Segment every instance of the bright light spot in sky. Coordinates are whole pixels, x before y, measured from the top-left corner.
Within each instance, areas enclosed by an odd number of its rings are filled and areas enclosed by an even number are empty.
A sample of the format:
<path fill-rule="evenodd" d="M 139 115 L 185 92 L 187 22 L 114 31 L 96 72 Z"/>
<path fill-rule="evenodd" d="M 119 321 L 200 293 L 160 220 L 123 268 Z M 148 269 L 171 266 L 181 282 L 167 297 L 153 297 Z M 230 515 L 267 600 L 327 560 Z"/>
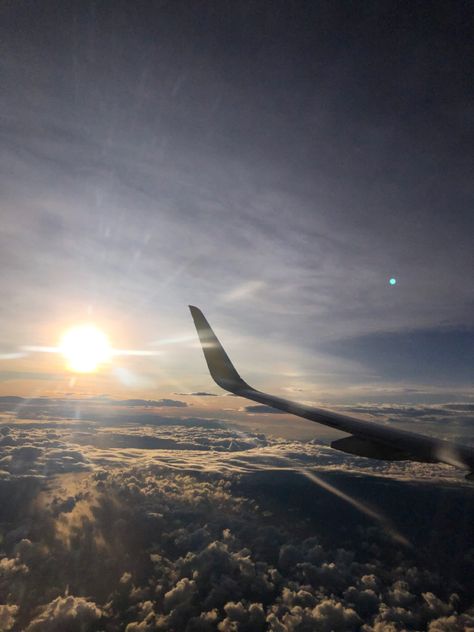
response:
<path fill-rule="evenodd" d="M 62 337 L 60 344 L 59 349 L 68 361 L 68 368 L 73 371 L 78 372 L 91 372 L 96 370 L 98 366 L 110 360 L 112 352 L 107 336 L 94 325 L 81 325 L 69 329 Z"/>
<path fill-rule="evenodd" d="M 397 281 L 396 278 L 392 277 L 389 280 L 389 284 L 392 286 L 396 285 Z"/>

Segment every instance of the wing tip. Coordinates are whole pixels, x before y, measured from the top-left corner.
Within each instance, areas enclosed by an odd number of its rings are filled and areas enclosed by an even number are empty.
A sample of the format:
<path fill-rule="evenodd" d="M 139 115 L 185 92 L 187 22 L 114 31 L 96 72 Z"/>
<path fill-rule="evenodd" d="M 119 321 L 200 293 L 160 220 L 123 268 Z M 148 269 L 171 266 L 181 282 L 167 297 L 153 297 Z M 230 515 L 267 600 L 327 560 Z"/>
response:
<path fill-rule="evenodd" d="M 197 306 L 189 305 L 192 316 L 210 374 L 216 383 L 223 388 L 232 392 L 236 392 L 245 388 L 250 389 L 249 385 L 241 378 L 201 310 Z"/>

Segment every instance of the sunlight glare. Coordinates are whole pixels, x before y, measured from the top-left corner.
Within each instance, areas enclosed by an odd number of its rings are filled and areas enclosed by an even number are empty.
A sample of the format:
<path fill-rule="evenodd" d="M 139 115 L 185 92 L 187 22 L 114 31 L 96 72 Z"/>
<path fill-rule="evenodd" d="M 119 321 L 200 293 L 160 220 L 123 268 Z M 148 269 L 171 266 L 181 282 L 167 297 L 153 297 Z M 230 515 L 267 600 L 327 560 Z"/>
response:
<path fill-rule="evenodd" d="M 68 367 L 71 371 L 84 373 L 96 371 L 98 366 L 109 361 L 111 357 L 112 353 L 108 337 L 94 325 L 87 324 L 74 327 L 65 332 L 61 339 L 59 348 L 62 353 L 68 362 Z"/>

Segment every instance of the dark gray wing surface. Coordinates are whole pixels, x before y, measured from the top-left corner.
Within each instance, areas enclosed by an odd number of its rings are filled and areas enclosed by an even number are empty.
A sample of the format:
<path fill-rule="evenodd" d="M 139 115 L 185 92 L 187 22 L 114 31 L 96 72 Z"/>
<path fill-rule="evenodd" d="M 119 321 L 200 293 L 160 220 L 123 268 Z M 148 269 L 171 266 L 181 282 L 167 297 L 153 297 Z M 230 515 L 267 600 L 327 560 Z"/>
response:
<path fill-rule="evenodd" d="M 358 419 L 327 410 L 312 407 L 265 393 L 252 388 L 241 378 L 199 307 L 189 306 L 203 350 L 204 356 L 213 379 L 220 387 L 234 394 L 336 429 L 351 435 L 335 441 L 331 444 L 333 448 L 355 455 L 388 460 L 412 460 L 424 462 L 442 462 L 474 470 L 474 450 L 469 447 L 384 425 Z"/>

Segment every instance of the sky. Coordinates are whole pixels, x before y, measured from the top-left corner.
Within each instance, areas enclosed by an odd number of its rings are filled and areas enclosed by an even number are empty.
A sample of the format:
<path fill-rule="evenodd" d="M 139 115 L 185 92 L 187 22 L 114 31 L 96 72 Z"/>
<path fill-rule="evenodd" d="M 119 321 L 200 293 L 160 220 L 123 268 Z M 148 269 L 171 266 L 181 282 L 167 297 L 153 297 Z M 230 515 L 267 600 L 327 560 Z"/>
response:
<path fill-rule="evenodd" d="M 52 1 L 39 6 L 31 2 L 3 3 L 1 127 L 2 285 L 1 333 L 2 359 L 28 346 L 55 346 L 63 331 L 78 322 L 94 322 L 107 332 L 116 348 L 159 350 L 162 357 L 121 360 L 123 369 L 135 375 L 133 390 L 146 397 L 168 394 L 175 381 L 191 392 L 211 389 L 186 306 L 192 302 L 202 308 L 246 375 L 268 388 L 303 388 L 307 399 L 355 402 L 379 391 L 378 398 L 405 400 L 408 388 L 422 390 L 424 398 L 466 399 L 472 395 L 473 304 L 472 195 L 472 11 L 461 1 L 449 12 L 440 4 L 413 3 L 399 11 L 393 3 L 368 3 L 362 7 L 346 3 L 226 3 L 155 2 L 66 3 Z M 2 394 L 26 395 L 65 388 L 64 362 L 30 352 L 25 357 L 1 360 Z M 125 386 L 108 369 L 83 390 L 119 395 Z"/>
<path fill-rule="evenodd" d="M 468 2 L 223 2 L 6 0 L 0 4 L 0 435 L 0 629 L 16 632 L 270 631 L 459 632 L 473 627 L 474 498 L 471 485 L 449 465 L 375 461 L 342 454 L 327 446 L 335 431 L 223 393 L 210 378 L 187 305 L 200 306 L 243 377 L 257 389 L 382 423 L 469 443 L 474 443 L 473 135 L 474 15 Z M 87 322 L 106 334 L 115 353 L 91 372 L 72 370 L 60 349 L 63 333 Z"/>

